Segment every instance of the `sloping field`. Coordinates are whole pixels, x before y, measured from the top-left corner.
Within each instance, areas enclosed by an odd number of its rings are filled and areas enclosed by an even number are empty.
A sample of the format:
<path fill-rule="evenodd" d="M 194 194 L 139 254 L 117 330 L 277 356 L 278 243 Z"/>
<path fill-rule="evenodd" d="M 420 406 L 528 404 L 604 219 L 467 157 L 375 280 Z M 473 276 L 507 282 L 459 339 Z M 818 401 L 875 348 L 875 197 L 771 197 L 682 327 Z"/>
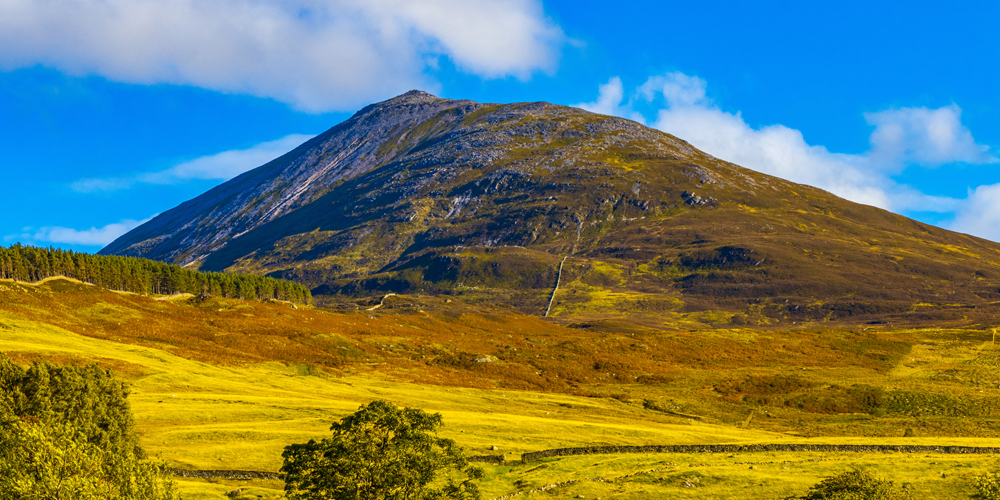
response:
<path fill-rule="evenodd" d="M 828 443 L 999 446 L 997 358 L 987 330 L 832 331 L 824 329 L 657 331 L 602 324 L 573 329 L 510 313 L 440 309 L 415 299 L 412 312 L 401 308 L 344 314 L 234 301 L 159 300 L 115 293 L 56 279 L 39 286 L 0 282 L 0 350 L 21 362 L 42 359 L 72 363 L 95 361 L 132 382 L 132 401 L 143 447 L 178 468 L 277 471 L 283 446 L 325 435 L 330 423 L 376 397 L 442 414 L 446 425 L 443 434 L 458 441 L 471 455 L 502 454 L 515 460 L 521 453 L 551 448 L 594 445 L 757 443 Z M 552 458 L 521 465 L 486 465 L 485 499 L 576 480 L 529 496 L 625 498 L 752 498 L 801 494 L 824 475 L 842 471 L 852 464 L 868 466 L 933 498 L 968 498 L 972 476 L 997 467 L 991 455 L 795 453 L 595 455 Z M 178 480 L 186 498 L 213 498 L 240 485 L 249 485 L 251 495 L 274 496 L 280 492 L 280 481 Z"/>
<path fill-rule="evenodd" d="M 132 377 L 131 399 L 144 449 L 153 455 L 162 454 L 172 467 L 206 469 L 278 470 L 283 446 L 325 434 L 331 422 L 373 399 L 383 399 L 443 414 L 447 425 L 443 434 L 458 441 L 472 453 L 508 453 L 513 460 L 522 452 L 548 448 L 605 443 L 641 444 L 655 442 L 702 443 L 764 441 L 780 439 L 778 434 L 722 426 L 673 422 L 668 418 L 649 419 L 644 409 L 612 399 L 586 398 L 546 393 L 451 388 L 383 381 L 369 376 L 315 376 L 277 362 L 236 367 L 223 367 L 178 357 L 163 350 L 84 337 L 60 328 L 0 315 L 0 349 L 19 359 L 34 357 L 68 362 L 96 362 Z M 499 451 L 487 451 L 495 445 Z"/>

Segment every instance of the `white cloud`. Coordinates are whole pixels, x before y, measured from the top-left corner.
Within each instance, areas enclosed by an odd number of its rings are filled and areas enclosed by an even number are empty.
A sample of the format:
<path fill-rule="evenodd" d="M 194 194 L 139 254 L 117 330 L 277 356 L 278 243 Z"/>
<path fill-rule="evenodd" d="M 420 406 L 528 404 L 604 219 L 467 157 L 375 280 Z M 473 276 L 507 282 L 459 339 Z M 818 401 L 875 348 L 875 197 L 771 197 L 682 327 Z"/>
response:
<path fill-rule="evenodd" d="M 740 113 L 733 114 L 720 110 L 706 95 L 707 83 L 702 79 L 679 73 L 669 73 L 651 78 L 637 90 L 646 100 L 651 101 L 662 95 L 668 106 L 659 110 L 653 126 L 683 139 L 713 155 L 749 168 L 797 182 L 816 186 L 857 202 L 888 208 L 892 205 L 887 189 L 888 179 L 869 169 L 867 159 L 861 156 L 831 153 L 825 147 L 808 145 L 800 131 L 776 124 L 755 130 L 745 122 Z"/>
<path fill-rule="evenodd" d="M 876 162 L 886 166 L 912 164 L 934 166 L 954 162 L 963 162 L 979 164 L 998 162 L 997 158 L 988 152 L 988 147 L 977 144 L 969 130 L 961 124 L 961 110 L 956 104 L 936 109 L 929 109 L 925 107 L 892 109 L 864 115 L 868 123 L 876 127 L 870 138 L 872 149 L 870 155 Z"/>
<path fill-rule="evenodd" d="M 651 101 L 659 94 L 663 96 L 670 107 L 698 105 L 708 105 L 712 103 L 706 96 L 707 82 L 699 77 L 693 77 L 680 72 L 671 72 L 661 76 L 650 77 L 643 85 L 639 87 L 638 91 L 647 101 Z"/>
<path fill-rule="evenodd" d="M 653 126 L 674 135 L 715 156 L 749 168 L 796 182 L 816 186 L 857 202 L 887 208 L 892 205 L 887 190 L 888 179 L 866 168 L 866 158 L 853 155 L 831 153 L 825 147 L 808 145 L 799 131 L 780 125 L 776 125 L 755 129 L 746 124 L 739 113 L 731 114 L 710 105 L 692 104 L 659 110 Z"/>
<path fill-rule="evenodd" d="M 1000 242 L 1000 184 L 980 186 L 970 191 L 967 199 L 956 212 L 956 217 L 944 225 L 949 229 L 974 235 Z"/>
<path fill-rule="evenodd" d="M 962 200 L 927 195 L 909 186 L 897 184 L 890 176 L 904 165 L 916 164 L 933 166 L 953 162 L 983 163 L 996 161 L 986 147 L 976 144 L 971 134 L 959 121 L 961 110 L 955 104 L 938 109 L 906 108 L 864 115 L 875 128 L 871 138 L 872 150 L 864 154 L 835 153 L 822 146 L 808 144 L 800 131 L 779 124 L 756 128 L 747 124 L 740 114 L 723 111 L 707 97 L 705 80 L 678 72 L 650 78 L 633 93 L 649 102 L 662 99 L 666 105 L 658 111 L 652 126 L 683 139 L 707 153 L 746 167 L 796 182 L 818 187 L 850 200 L 896 211 L 913 210 L 936 212 L 951 212 L 962 206 Z M 626 98 L 624 91 L 614 92 L 605 89 L 617 80 L 613 79 L 606 85 L 602 85 L 596 107 L 627 118 L 632 107 L 620 105 Z"/>
<path fill-rule="evenodd" d="M 8 241 L 16 240 L 40 243 L 57 243 L 90 246 L 105 246 L 127 232 L 151 219 L 139 221 L 129 219 L 99 227 L 93 227 L 82 230 L 56 226 L 52 227 L 42 227 L 36 230 L 25 228 L 27 232 L 17 235 L 11 235 L 3 238 Z"/>
<path fill-rule="evenodd" d="M 111 191 L 129 188 L 137 183 L 158 184 L 173 184 L 193 179 L 218 179 L 227 180 L 249 170 L 262 165 L 288 152 L 313 137 L 309 135 L 293 134 L 277 140 L 261 143 L 245 150 L 232 150 L 202 157 L 182 163 L 164 171 L 140 174 L 129 177 L 105 178 L 89 178 L 76 181 L 70 186 L 77 192 Z"/>
<path fill-rule="evenodd" d="M 566 36 L 545 14 L 538 0 L 0 0 L 0 68 L 10 69 L 42 64 L 75 74 L 97 74 L 116 81 L 141 84 L 162 83 L 192 85 L 225 92 L 243 93 L 276 99 L 309 111 L 345 110 L 413 88 L 435 89 L 437 85 L 426 74 L 440 56 L 449 57 L 459 69 L 489 78 L 512 76 L 524 79 L 537 70 L 552 71 Z"/>
<path fill-rule="evenodd" d="M 645 124 L 645 120 L 643 116 L 636 112 L 632 111 L 630 105 L 623 105 L 624 94 L 622 82 L 619 77 L 612 77 L 607 83 L 599 86 L 599 92 L 598 97 L 594 102 L 573 104 L 572 106 L 596 113 L 624 117 Z"/>
<path fill-rule="evenodd" d="M 545 17 L 540 2 L 533 0 L 383 0 L 379 1 L 361 0 L 360 5 L 367 5 L 371 14 L 386 19 L 393 19 L 401 25 L 427 36 L 438 44 L 440 53 L 446 54 L 465 70 L 487 77 L 498 77 L 513 75 L 523 79 L 536 69 L 552 69 L 557 59 L 556 46 L 565 40 L 561 30 Z"/>

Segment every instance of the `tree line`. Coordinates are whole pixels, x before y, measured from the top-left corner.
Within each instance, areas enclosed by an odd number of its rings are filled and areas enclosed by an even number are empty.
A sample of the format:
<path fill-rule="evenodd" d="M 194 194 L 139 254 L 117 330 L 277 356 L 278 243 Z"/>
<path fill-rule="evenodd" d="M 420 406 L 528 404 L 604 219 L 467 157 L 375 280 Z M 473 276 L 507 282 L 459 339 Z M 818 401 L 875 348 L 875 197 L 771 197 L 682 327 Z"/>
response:
<path fill-rule="evenodd" d="M 156 294 L 170 295 L 179 293 L 206 294 L 248 300 L 262 300 L 275 299 L 304 304 L 311 303 L 312 297 L 309 289 L 299 284 L 284 280 L 256 275 L 193 271 L 174 265 L 142 258 L 96 255 L 52 248 L 45 248 L 16 244 L 6 248 L 0 247 L 0 279 L 11 279 L 16 281 L 35 282 L 49 277 L 62 275 L 111 290 L 124 291 L 145 295 Z"/>

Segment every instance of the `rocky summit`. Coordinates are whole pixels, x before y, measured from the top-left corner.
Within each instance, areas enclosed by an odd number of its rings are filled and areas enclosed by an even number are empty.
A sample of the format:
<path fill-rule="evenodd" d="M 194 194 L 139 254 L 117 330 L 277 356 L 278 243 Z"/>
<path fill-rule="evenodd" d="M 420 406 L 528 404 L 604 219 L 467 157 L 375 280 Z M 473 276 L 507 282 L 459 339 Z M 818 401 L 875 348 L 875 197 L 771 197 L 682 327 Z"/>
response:
<path fill-rule="evenodd" d="M 1000 244 L 926 225 L 883 210 L 846 201 L 824 191 L 762 174 L 707 155 L 680 139 L 624 119 L 546 103 L 487 104 L 438 98 L 424 92 L 413 91 L 369 107 L 283 156 L 165 212 L 113 242 L 102 253 L 151 258 L 203 270 L 246 272 L 292 279 L 310 286 L 320 303 L 386 294 L 448 294 L 464 301 L 507 305 L 528 313 L 564 319 L 581 327 L 615 318 L 644 322 L 774 325 L 816 321 L 887 322 L 968 322 L 995 313 L 1000 294 Z"/>

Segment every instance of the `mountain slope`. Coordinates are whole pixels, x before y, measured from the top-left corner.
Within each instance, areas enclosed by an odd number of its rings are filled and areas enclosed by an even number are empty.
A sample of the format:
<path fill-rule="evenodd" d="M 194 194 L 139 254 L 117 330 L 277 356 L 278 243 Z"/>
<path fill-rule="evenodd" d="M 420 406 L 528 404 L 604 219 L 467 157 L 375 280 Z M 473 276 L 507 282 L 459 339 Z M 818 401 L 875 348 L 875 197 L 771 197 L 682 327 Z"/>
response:
<path fill-rule="evenodd" d="M 795 184 L 716 159 L 669 135 L 626 120 L 546 103 L 492 105 L 440 99 L 415 91 L 370 107 L 284 156 L 166 212 L 109 245 L 103 252 L 147 257 L 212 270 L 234 270 L 291 278 L 313 287 L 314 294 L 360 296 L 389 292 L 449 293 L 512 305 L 526 312 L 573 318 L 602 318 L 635 315 L 675 322 L 771 324 L 781 322 L 902 315 L 912 320 L 972 320 L 1000 298 L 1000 245 L 927 225 L 871 207 L 848 202 L 816 188 Z"/>
<path fill-rule="evenodd" d="M 325 193 L 337 182 L 373 168 L 380 157 L 374 152 L 381 143 L 377 138 L 420 123 L 447 106 L 465 103 L 467 101 L 446 101 L 421 92 L 410 92 L 394 100 L 368 106 L 349 120 L 332 128 L 272 162 L 234 178 L 202 195 L 158 216 L 108 245 L 101 253 L 146 257 L 186 265 L 196 262 L 227 243 L 277 216 L 306 204 Z"/>

